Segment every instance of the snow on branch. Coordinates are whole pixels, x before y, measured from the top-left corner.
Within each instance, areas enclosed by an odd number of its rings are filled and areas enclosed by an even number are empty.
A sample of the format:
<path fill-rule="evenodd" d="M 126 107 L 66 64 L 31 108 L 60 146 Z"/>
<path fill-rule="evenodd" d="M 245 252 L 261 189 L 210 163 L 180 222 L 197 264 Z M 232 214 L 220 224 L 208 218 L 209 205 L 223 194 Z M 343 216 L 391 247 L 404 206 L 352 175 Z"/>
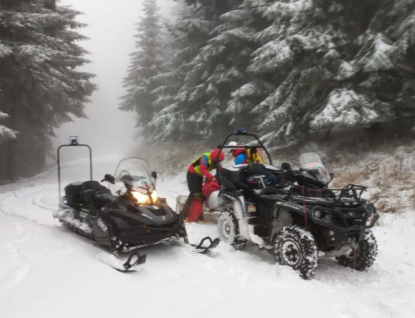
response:
<path fill-rule="evenodd" d="M 0 124 L 0 143 L 7 140 L 13 139 L 17 137 L 17 131 L 12 130 Z M 0 120 L 5 119 L 6 119 L 10 116 L 9 115 L 0 111 Z"/>
<path fill-rule="evenodd" d="M 391 59 L 394 49 L 393 46 L 387 43 L 388 41 L 383 35 L 379 33 L 375 38 L 373 42 L 372 46 L 367 54 L 363 58 L 361 61 L 364 65 L 364 71 L 367 72 L 383 71 L 395 68 L 394 67 L 394 63 Z"/>
<path fill-rule="evenodd" d="M 255 73 L 262 73 L 267 72 L 276 71 L 280 68 L 290 64 L 293 60 L 294 56 L 294 53 L 291 49 L 288 42 L 286 40 L 280 41 L 272 41 L 266 44 L 252 54 L 256 56 L 253 60 L 251 64 L 248 68 L 248 71 Z"/>
<path fill-rule="evenodd" d="M 313 0 L 297 0 L 299 1 L 289 2 L 290 3 L 285 2 L 277 1 L 272 5 L 263 7 L 259 7 L 258 10 L 262 15 L 270 20 L 272 20 L 278 17 L 292 17 L 301 13 L 301 11 L 310 10 L 313 6 Z"/>
<path fill-rule="evenodd" d="M 0 58 L 12 54 L 12 49 L 8 46 L 0 42 Z"/>
<path fill-rule="evenodd" d="M 375 122 L 379 120 L 380 118 L 379 114 L 370 107 L 371 105 L 366 101 L 364 96 L 357 94 L 354 90 L 342 89 L 336 89 L 330 93 L 327 103 L 322 110 L 313 120 L 310 125 L 312 129 L 318 129 L 327 128 L 335 126 L 338 128 L 341 127 L 352 127 Z"/>

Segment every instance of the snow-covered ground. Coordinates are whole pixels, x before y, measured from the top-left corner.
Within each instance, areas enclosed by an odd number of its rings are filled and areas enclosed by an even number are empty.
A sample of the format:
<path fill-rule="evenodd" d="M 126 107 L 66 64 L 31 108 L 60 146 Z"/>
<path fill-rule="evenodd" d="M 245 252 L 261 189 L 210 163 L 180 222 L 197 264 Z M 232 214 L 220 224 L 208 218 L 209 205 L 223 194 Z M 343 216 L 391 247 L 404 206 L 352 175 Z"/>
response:
<path fill-rule="evenodd" d="M 182 243 L 142 249 L 147 255 L 147 262 L 141 271 L 127 274 L 119 273 L 95 259 L 104 251 L 100 247 L 62 227 L 52 216 L 52 212 L 57 209 L 58 198 L 56 168 L 31 179 L 0 187 L 0 318 L 61 317 L 199 317 L 331 317 L 415 317 L 415 231 L 415 220 L 414 211 L 407 211 L 405 215 L 388 215 L 381 220 L 381 226 L 374 229 L 379 245 L 379 254 L 375 265 L 366 272 L 358 272 L 344 268 L 329 260 L 322 260 L 313 280 L 305 281 L 288 268 L 275 265 L 272 255 L 261 251 L 252 246 L 242 251 L 237 251 L 223 243 L 209 256 L 194 253 Z M 161 177 L 158 183 L 159 196 L 166 196 L 170 205 L 174 208 L 176 195 L 186 193 L 185 180 L 184 176 L 171 179 Z M 207 235 L 216 237 L 216 216 L 207 215 L 208 224 L 187 224 L 190 241 L 196 242 Z M 114 157 L 94 160 L 95 178 L 99 179 L 106 173 L 113 173 L 117 162 Z M 64 176 L 67 181 L 85 180 L 85 172 L 78 168 L 86 162 L 79 161 L 64 165 Z"/>

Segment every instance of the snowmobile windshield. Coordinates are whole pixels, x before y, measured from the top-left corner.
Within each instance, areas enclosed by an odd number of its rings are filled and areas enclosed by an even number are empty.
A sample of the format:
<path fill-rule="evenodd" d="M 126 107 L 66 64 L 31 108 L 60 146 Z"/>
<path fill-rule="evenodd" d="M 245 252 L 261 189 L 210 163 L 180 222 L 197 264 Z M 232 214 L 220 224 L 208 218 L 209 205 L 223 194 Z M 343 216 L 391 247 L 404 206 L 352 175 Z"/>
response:
<path fill-rule="evenodd" d="M 128 158 L 120 161 L 117 167 L 116 171 L 114 175 L 115 179 L 115 188 L 120 188 L 126 181 L 131 183 L 134 190 L 145 192 L 152 192 L 155 188 L 155 181 L 152 177 L 150 168 L 146 160 L 139 158 L 134 157 L 132 158 Z"/>
<path fill-rule="evenodd" d="M 302 169 L 305 170 L 312 176 L 319 181 L 324 183 L 327 184 L 329 183 L 331 178 L 329 174 L 326 170 L 319 155 L 315 153 L 302 153 L 299 158 L 301 166 Z"/>

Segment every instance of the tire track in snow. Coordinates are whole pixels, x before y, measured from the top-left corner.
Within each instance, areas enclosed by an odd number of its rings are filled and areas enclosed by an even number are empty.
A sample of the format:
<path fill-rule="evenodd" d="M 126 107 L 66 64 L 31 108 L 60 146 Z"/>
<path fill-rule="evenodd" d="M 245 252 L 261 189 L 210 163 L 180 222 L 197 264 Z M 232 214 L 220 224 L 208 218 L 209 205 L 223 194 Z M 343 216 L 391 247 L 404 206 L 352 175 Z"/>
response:
<path fill-rule="evenodd" d="M 2 293 L 6 292 L 20 283 L 26 276 L 31 268 L 31 264 L 25 264 L 13 270 L 8 272 L 5 276 L 1 277 L 0 278 L 0 293 Z"/>
<path fill-rule="evenodd" d="M 49 211 L 57 211 L 59 202 L 58 195 L 56 192 L 56 187 L 55 185 L 51 186 L 45 187 L 41 193 L 41 195 L 39 195 L 33 196 L 32 203 L 36 206 L 42 209 Z"/>
<path fill-rule="evenodd" d="M 51 194 L 54 189 L 50 186 L 45 186 L 34 186 L 22 188 L 17 191 L 15 190 L 5 195 L 0 195 L 0 211 L 7 215 L 17 216 L 37 223 L 38 224 L 57 224 L 52 215 L 53 211 L 51 201 Z"/>

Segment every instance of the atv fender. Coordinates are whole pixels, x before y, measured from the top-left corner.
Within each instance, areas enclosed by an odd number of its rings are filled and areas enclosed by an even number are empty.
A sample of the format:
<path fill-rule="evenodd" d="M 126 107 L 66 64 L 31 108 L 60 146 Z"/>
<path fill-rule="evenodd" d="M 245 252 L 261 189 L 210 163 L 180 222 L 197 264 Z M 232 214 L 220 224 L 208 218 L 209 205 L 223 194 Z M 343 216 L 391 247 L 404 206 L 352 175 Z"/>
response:
<path fill-rule="evenodd" d="M 247 222 L 246 221 L 246 216 L 245 201 L 243 196 L 238 196 L 240 197 L 234 197 L 233 200 L 233 208 L 234 214 L 238 222 L 239 228 L 239 234 L 242 238 L 249 239 L 250 239 L 250 233 Z"/>
<path fill-rule="evenodd" d="M 280 231 L 285 227 L 287 227 L 293 225 L 293 219 L 289 209 L 285 207 L 281 207 L 277 202 L 274 206 L 272 214 L 273 214 L 273 227 L 269 238 L 271 243 L 273 240 Z"/>
<path fill-rule="evenodd" d="M 234 193 L 232 193 L 225 191 L 221 191 L 219 200 L 222 202 L 226 202 L 227 206 L 232 209 L 233 213 L 237 220 L 239 229 L 239 234 L 242 238 L 250 240 L 248 225 L 246 221 L 246 216 L 245 201 L 243 196 L 238 196 Z"/>

